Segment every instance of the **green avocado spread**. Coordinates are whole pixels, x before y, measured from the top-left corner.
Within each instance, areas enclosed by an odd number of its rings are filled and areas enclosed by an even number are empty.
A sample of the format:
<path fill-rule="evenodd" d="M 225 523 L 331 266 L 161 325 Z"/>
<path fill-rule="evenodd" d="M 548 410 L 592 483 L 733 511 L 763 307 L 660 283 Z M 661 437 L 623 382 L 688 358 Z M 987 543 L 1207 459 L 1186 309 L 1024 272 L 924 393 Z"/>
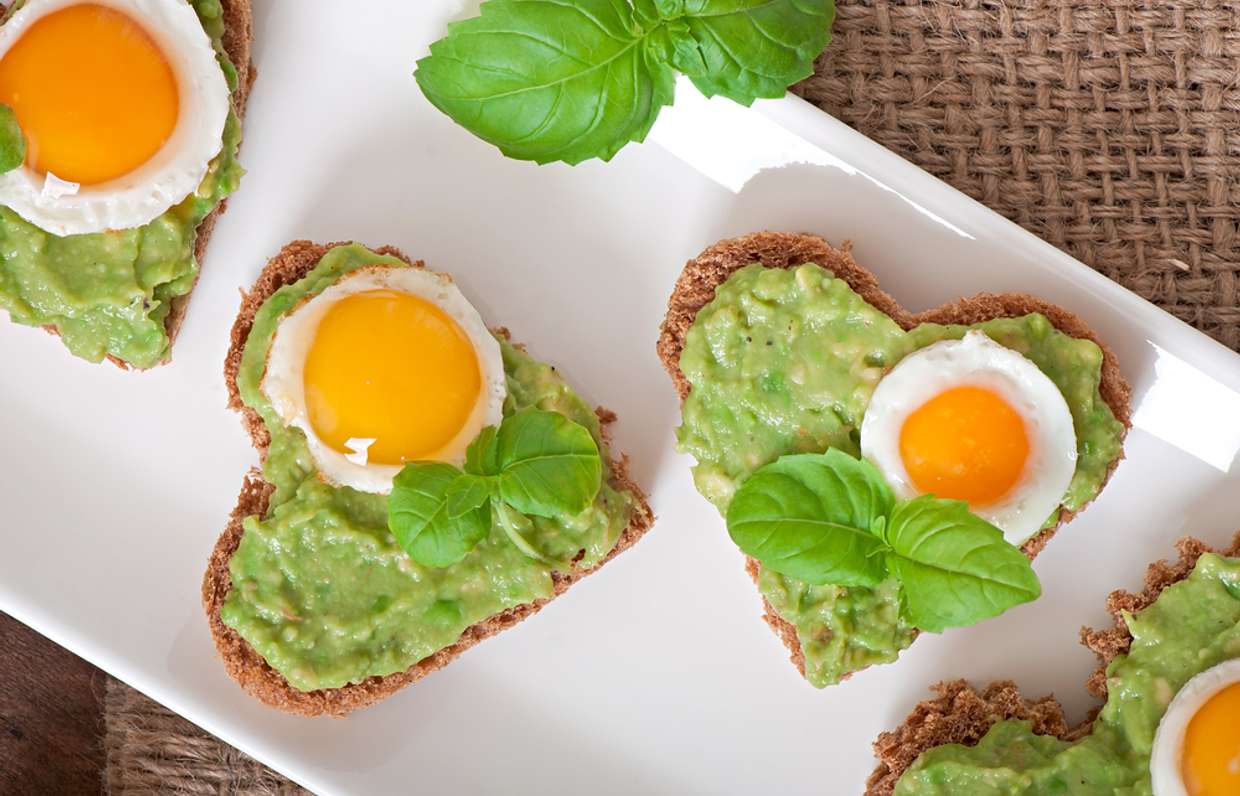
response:
<path fill-rule="evenodd" d="M 1033 361 L 1061 390 L 1072 413 L 1078 444 L 1077 469 L 1061 506 L 1072 511 L 1090 500 L 1100 489 L 1111 462 L 1120 454 L 1123 428 L 1099 393 L 1102 352 L 1093 342 L 1063 335 L 1041 314 L 996 319 L 970 327 L 926 324 L 907 332 L 825 269 L 810 263 L 791 269 L 774 269 L 755 264 L 737 271 L 717 289 L 714 299 L 700 310 L 685 339 L 679 367 L 693 388 L 682 406 L 682 424 L 677 431 L 679 449 L 696 457 L 693 473 L 697 489 L 723 512 L 742 481 L 762 466 L 786 454 L 839 448 L 856 457 L 860 454 L 859 426 L 878 381 L 907 354 L 943 339 L 959 338 L 974 327 Z M 915 638 L 914 628 L 901 619 L 896 584 L 887 582 L 873 589 L 808 584 L 762 568 L 758 587 L 777 613 L 796 628 L 805 660 L 806 678 L 820 688 L 869 665 L 892 661 Z"/>
<path fill-rule="evenodd" d="M 1032 733 L 1028 722 L 1008 720 L 995 724 L 975 747 L 948 745 L 933 748 L 922 754 L 897 782 L 895 796 L 945 796 L 965 793 L 977 796 L 1045 796 L 1068 794 L 1083 796 L 1150 796 L 1152 792 L 1149 767 L 1154 737 L 1161 719 L 1174 695 L 1195 675 L 1229 659 L 1240 657 L 1240 560 L 1209 554 L 1202 556 L 1188 578 L 1165 589 L 1149 608 L 1125 618 L 1133 639 L 1129 654 L 1116 657 L 1107 668 L 1107 702 L 1095 719 L 1090 734 L 1074 743 Z"/>
<path fill-rule="evenodd" d="M 221 147 L 196 191 L 149 223 L 136 228 L 60 237 L 44 231 L 0 205 L 0 305 L 16 323 L 54 327 L 71 353 L 94 362 L 110 354 L 136 368 L 151 368 L 167 358 L 170 342 L 164 325 L 174 300 L 190 293 L 199 270 L 194 253 L 197 227 L 237 186 L 243 173 L 236 156 L 242 130 L 235 112 L 229 111 Z M 217 52 L 218 60 L 232 90 L 238 86 L 238 76 L 223 47 L 224 21 L 220 0 L 191 0 L 194 7 Z"/>
<path fill-rule="evenodd" d="M 468 627 L 505 610 L 552 596 L 554 566 L 525 556 L 497 528 L 460 562 L 445 568 L 421 567 L 404 552 L 388 529 L 388 496 L 328 485 L 317 474 L 302 430 L 285 425 L 261 389 L 268 353 L 281 319 L 302 301 L 316 295 L 354 269 L 377 264 L 408 268 L 404 262 L 351 244 L 332 249 L 306 277 L 275 292 L 260 308 L 246 343 L 237 382 L 243 402 L 260 415 L 272 437 L 262 473 L 276 488 L 265 516 L 246 518 L 242 540 L 230 563 L 232 586 L 221 612 L 222 620 L 250 643 L 269 664 L 300 690 L 333 688 L 400 671 L 454 643 Z M 588 429 L 597 441 L 604 464 L 603 486 L 593 504 L 579 515 L 547 519 L 534 517 L 527 537 L 546 558 L 588 569 L 614 548 L 633 511 L 632 497 L 612 484 L 610 461 L 596 414 L 551 368 L 499 337 L 507 383 L 504 416 L 530 406 L 560 413 Z"/>

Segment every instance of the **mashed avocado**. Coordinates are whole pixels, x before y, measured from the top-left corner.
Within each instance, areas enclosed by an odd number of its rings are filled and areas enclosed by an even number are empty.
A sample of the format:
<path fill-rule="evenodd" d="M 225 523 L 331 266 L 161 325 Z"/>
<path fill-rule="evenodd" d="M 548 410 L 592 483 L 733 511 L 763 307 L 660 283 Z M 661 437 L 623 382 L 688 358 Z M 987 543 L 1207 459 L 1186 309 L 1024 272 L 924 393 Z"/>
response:
<path fill-rule="evenodd" d="M 59 237 L 30 224 L 6 207 L 0 206 L 0 306 L 19 324 L 54 327 L 72 354 L 95 362 L 110 354 L 137 368 L 150 368 L 168 356 L 169 342 L 164 325 L 174 299 L 186 295 L 194 285 L 198 267 L 194 254 L 197 227 L 238 185 L 242 172 L 236 157 L 241 135 L 240 120 L 231 111 L 224 130 L 223 145 L 196 192 L 146 225 L 132 229 Z M 236 90 L 238 77 L 223 47 L 224 20 L 220 0 L 192 0 L 193 6 L 216 49 L 230 88 Z"/>
<path fill-rule="evenodd" d="M 521 554 L 497 528 L 458 564 L 445 568 L 424 567 L 414 562 L 395 541 L 387 526 L 387 497 L 328 485 L 318 478 L 302 430 L 285 426 L 259 387 L 279 321 L 300 302 L 317 294 L 355 268 L 378 263 L 407 268 L 404 262 L 354 245 L 333 248 L 305 278 L 276 292 L 261 306 L 244 349 L 238 384 L 243 402 L 261 416 L 272 437 L 263 476 L 277 487 L 266 516 L 246 518 L 242 540 L 229 565 L 233 586 L 220 613 L 222 617 L 298 690 L 332 688 L 403 670 L 456 641 L 467 627 L 507 609 L 552 596 L 552 567 Z M 631 496 L 610 486 L 610 462 L 596 415 L 549 365 L 538 362 L 500 337 L 508 393 L 503 408 L 505 416 L 530 405 L 560 413 L 589 429 L 598 444 L 605 468 L 603 485 L 593 505 L 579 515 L 553 519 L 533 518 L 532 544 L 551 559 L 571 560 L 580 555 L 578 567 L 590 567 L 611 552 L 634 510 Z"/>
<path fill-rule="evenodd" d="M 825 269 L 811 263 L 792 269 L 770 269 L 754 264 L 734 273 L 698 314 L 686 337 L 679 367 L 693 387 L 683 406 L 683 422 L 677 433 L 680 449 L 695 456 L 694 478 L 697 489 L 723 512 L 742 481 L 762 466 L 788 453 L 821 451 L 834 447 L 859 456 L 861 420 L 878 381 L 907 354 L 943 339 L 961 337 L 971 328 L 980 328 L 998 342 L 1027 356 L 1060 388 L 1071 410 L 1078 440 L 1078 466 L 1062 505 L 1075 510 L 1099 492 L 1110 463 L 1119 453 L 1124 429 L 1099 394 L 1102 353 L 1094 343 L 1065 336 L 1042 315 L 997 319 L 971 327 L 924 324 L 908 333 Z M 914 629 L 901 619 L 895 584 L 884 584 L 874 589 L 814 586 L 763 569 L 758 587 L 777 613 L 796 628 L 805 658 L 807 679 L 818 688 L 839 681 L 843 676 L 872 664 L 892 661 L 915 637 Z"/>
<path fill-rule="evenodd" d="M 1209 554 L 1202 556 L 1188 578 L 1167 588 L 1151 606 L 1126 620 L 1134 640 L 1128 654 L 1115 658 L 1107 669 L 1108 698 L 1087 737 L 1075 743 L 1033 734 L 1028 722 L 1006 721 L 995 724 L 973 749 L 952 744 L 931 749 L 920 756 L 896 784 L 895 796 L 944 796 L 967 793 L 979 796 L 1049 796 L 1056 794 L 1147 796 L 1152 793 L 1149 770 L 1150 756 L 1156 729 L 1174 694 L 1193 676 L 1221 662 L 1240 656 L 1240 560 Z"/>

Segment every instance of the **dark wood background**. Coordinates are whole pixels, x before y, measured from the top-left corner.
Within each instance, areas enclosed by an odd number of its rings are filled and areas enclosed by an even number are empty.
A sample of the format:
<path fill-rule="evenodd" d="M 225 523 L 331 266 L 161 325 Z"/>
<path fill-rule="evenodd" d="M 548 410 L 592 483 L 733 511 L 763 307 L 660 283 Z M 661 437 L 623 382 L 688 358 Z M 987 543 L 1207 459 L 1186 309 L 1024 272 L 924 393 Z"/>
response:
<path fill-rule="evenodd" d="M 0 612 L 0 793 L 12 796 L 101 794 L 104 768 L 102 706 L 105 676 L 101 671 Z"/>

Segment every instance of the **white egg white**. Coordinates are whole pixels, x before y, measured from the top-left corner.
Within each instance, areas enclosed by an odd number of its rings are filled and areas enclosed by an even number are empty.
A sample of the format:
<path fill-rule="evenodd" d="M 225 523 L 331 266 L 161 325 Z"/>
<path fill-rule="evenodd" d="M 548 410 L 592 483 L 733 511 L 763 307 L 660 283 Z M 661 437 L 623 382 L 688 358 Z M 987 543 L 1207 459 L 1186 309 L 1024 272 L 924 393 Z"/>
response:
<path fill-rule="evenodd" d="M 51 175 L 40 175 L 26 165 L 0 175 L 0 202 L 37 227 L 59 236 L 131 228 L 149 223 L 195 191 L 205 176 L 210 162 L 222 149 L 223 133 L 230 105 L 230 92 L 210 39 L 188 0 L 91 0 L 126 14 L 144 28 L 167 58 L 177 79 L 180 100 L 178 122 L 165 146 L 142 166 L 113 180 L 93 185 L 76 186 Z M 21 8 L 0 29 L 0 58 L 38 19 L 69 6 L 82 4 L 83 0 L 33 0 Z"/>
<path fill-rule="evenodd" d="M 280 322 L 271 348 L 261 388 L 285 423 L 304 432 L 311 454 L 322 477 L 331 483 L 373 493 L 388 493 L 401 466 L 368 463 L 364 452 L 370 440 L 353 440 L 354 453 L 340 453 L 317 436 L 310 422 L 305 399 L 304 371 L 306 359 L 321 320 L 331 307 L 348 295 L 382 289 L 412 294 L 436 305 L 459 325 L 474 347 L 482 374 L 482 394 L 465 425 L 435 458 L 458 466 L 464 461 L 466 449 L 484 427 L 500 423 L 507 386 L 499 343 L 487 328 L 478 311 L 468 302 L 449 276 L 423 268 L 375 266 L 356 269 L 314 297 L 301 304 Z"/>
<path fill-rule="evenodd" d="M 1077 455 L 1073 421 L 1067 403 L 1057 386 L 1026 357 L 997 343 L 976 329 L 959 340 L 939 341 L 904 358 L 878 383 L 860 426 L 862 455 L 880 469 L 898 496 L 906 500 L 919 494 L 905 467 L 900 451 L 900 432 L 907 418 L 930 399 L 954 387 L 975 386 L 993 390 L 1022 416 L 1030 444 L 1029 456 L 1020 482 L 1007 495 L 992 505 L 971 509 L 1002 530 L 1009 543 L 1020 544 L 1035 534 L 1060 504 L 1074 474 Z"/>
<path fill-rule="evenodd" d="M 1159 723 L 1155 736 L 1150 759 L 1151 782 L 1155 796 L 1189 796 L 1181 774 L 1184 743 L 1189 723 L 1206 702 L 1218 692 L 1240 680 L 1240 659 L 1233 659 L 1214 666 L 1192 677 L 1175 695 Z"/>

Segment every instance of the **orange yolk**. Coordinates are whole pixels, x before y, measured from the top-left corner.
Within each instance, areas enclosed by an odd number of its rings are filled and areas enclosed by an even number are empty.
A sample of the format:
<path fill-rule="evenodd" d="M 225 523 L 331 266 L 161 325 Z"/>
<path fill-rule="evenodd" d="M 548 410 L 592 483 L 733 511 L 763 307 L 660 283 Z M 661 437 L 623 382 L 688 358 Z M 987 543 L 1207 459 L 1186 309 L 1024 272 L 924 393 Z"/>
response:
<path fill-rule="evenodd" d="M 433 303 L 406 293 L 382 289 L 353 294 L 339 301 L 326 312 L 319 325 L 305 363 L 304 380 L 308 419 L 318 437 L 338 452 L 350 453 L 349 439 L 376 439 L 368 451 L 368 462 L 393 465 L 430 457 L 457 436 L 469 419 L 481 396 L 482 376 L 474 346 L 458 324 Z"/>
<path fill-rule="evenodd" d="M 1194 715 L 1187 728 L 1182 755 L 1182 774 L 1185 786 L 1190 796 L 1228 796 L 1240 793 L 1240 683 L 1235 683 L 1216 693 Z"/>
<path fill-rule="evenodd" d="M 160 150 L 175 128 L 180 108 L 177 81 L 167 58 L 149 34 L 127 15 L 99 4 L 85 3 L 58 10 L 34 22 L 0 60 L 0 101 L 12 107 L 27 141 L 27 165 L 39 174 L 54 173 L 58 178 L 85 185 L 101 183 L 122 176 L 145 163 Z"/>
<path fill-rule="evenodd" d="M 1021 479 L 1029 453 L 1029 442 L 1022 416 L 998 394 L 985 388 L 965 386 L 947 390 L 923 404 L 906 419 L 900 431 L 900 451 L 905 468 L 918 491 L 944 498 L 963 500 L 976 507 L 992 504 L 1006 495 Z"/>

